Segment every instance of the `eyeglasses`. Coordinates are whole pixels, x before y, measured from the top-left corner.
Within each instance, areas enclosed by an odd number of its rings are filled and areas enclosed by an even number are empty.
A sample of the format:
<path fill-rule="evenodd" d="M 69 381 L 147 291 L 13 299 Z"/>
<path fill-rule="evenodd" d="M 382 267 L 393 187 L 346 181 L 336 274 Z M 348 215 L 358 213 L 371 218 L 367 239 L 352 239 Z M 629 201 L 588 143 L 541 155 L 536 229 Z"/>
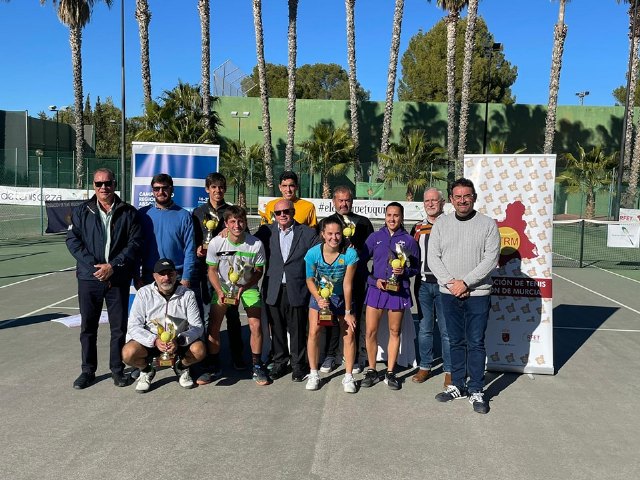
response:
<path fill-rule="evenodd" d="M 429 200 L 424 200 L 424 203 L 440 203 L 441 200 L 437 199 L 427 199 Z"/>
<path fill-rule="evenodd" d="M 94 183 L 95 187 L 100 188 L 104 186 L 106 188 L 110 188 L 114 185 L 114 181 L 110 180 L 108 181 L 95 181 Z"/>
<path fill-rule="evenodd" d="M 458 201 L 464 200 L 466 201 L 470 201 L 474 200 L 475 196 L 474 194 L 467 194 L 463 195 L 452 195 L 453 200 Z"/>
<path fill-rule="evenodd" d="M 277 216 L 286 215 L 290 215 L 291 213 L 291 209 L 285 209 L 281 210 L 275 210 L 274 213 Z"/>
<path fill-rule="evenodd" d="M 169 186 L 153 186 L 152 188 L 154 192 L 164 191 L 168 191 L 173 187 Z"/>

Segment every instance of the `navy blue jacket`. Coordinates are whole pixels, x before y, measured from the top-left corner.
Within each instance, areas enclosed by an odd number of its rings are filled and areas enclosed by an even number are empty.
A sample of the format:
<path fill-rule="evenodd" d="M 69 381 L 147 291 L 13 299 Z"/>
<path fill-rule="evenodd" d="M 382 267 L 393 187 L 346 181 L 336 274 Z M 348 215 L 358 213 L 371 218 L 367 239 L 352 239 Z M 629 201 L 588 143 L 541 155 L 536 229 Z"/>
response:
<path fill-rule="evenodd" d="M 77 262 L 76 277 L 81 280 L 91 280 L 100 281 L 93 276 L 97 269 L 93 265 L 106 263 L 104 254 L 106 238 L 103 224 L 98 210 L 97 199 L 95 194 L 92 198 L 74 208 L 72 214 L 72 223 L 67 233 L 66 246 Z M 114 271 L 109 280 L 111 284 L 121 286 L 130 284 L 135 268 L 139 261 L 143 243 L 143 235 L 137 211 L 134 207 L 124 202 L 116 195 L 113 207 L 113 217 L 111 223 L 111 241 L 109 259 Z"/>

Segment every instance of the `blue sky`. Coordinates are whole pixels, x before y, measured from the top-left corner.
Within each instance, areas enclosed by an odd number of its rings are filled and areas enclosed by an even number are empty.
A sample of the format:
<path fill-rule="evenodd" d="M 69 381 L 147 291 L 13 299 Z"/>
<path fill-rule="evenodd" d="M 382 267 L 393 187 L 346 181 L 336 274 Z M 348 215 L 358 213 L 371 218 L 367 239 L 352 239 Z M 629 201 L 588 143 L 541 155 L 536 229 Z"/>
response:
<path fill-rule="evenodd" d="M 67 28 L 59 22 L 51 3 L 40 7 L 38 0 L 13 0 L 0 4 L 0 17 L 2 72 L 0 80 L 0 110 L 27 110 L 33 116 L 50 105 L 69 105 L 73 103 L 72 74 Z M 585 105 L 613 105 L 612 89 L 624 83 L 628 59 L 628 27 L 627 6 L 611 0 L 574 0 L 567 5 L 565 21 L 569 28 L 565 48 L 559 99 L 559 105 L 578 105 L 577 91 L 589 90 Z M 497 41 L 503 43 L 505 57 L 518 68 L 518 77 L 513 89 L 518 103 L 546 104 L 554 26 L 558 13 L 558 2 L 547 0 L 481 0 L 479 10 Z M 150 37 L 152 88 L 154 98 L 178 82 L 200 83 L 200 29 L 196 0 L 149 0 L 152 15 Z M 102 2 L 96 5 L 92 19 L 83 33 L 83 64 L 84 94 L 91 94 L 91 99 L 112 97 L 116 105 L 120 104 L 120 0 L 115 0 L 111 11 Z M 358 0 L 356 4 L 356 46 L 358 79 L 374 100 L 384 100 L 394 0 Z M 300 0 L 298 20 L 298 65 L 309 63 L 338 63 L 346 67 L 345 0 Z M 250 0 L 211 0 L 212 68 L 229 59 L 248 74 L 256 63 L 255 38 Z M 126 84 L 127 116 L 138 115 L 142 110 L 138 31 L 134 15 L 135 0 L 125 0 Z M 263 7 L 266 61 L 287 64 L 287 0 L 264 0 Z M 406 0 L 400 50 L 404 52 L 411 37 L 421 29 L 427 32 L 443 15 L 443 11 L 425 0 Z"/>

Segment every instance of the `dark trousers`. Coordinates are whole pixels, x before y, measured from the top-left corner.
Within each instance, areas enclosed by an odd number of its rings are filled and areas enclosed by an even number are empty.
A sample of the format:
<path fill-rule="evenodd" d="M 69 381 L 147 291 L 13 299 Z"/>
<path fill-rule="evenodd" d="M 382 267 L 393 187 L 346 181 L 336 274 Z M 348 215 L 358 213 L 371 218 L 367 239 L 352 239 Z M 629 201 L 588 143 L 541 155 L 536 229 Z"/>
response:
<path fill-rule="evenodd" d="M 356 362 L 360 358 L 366 358 L 366 347 L 364 339 L 364 325 L 365 321 L 362 317 L 366 292 L 366 276 L 364 279 L 358 278 L 354 278 L 352 289 L 352 307 L 356 320 L 356 329 L 355 333 L 356 347 Z M 340 335 L 340 327 L 336 325 L 333 327 L 324 327 L 325 340 L 324 349 L 325 358 L 330 356 L 337 358 L 338 354 Z"/>
<path fill-rule="evenodd" d="M 124 369 L 121 352 L 124 345 L 127 328 L 127 314 L 129 298 L 129 285 L 121 286 L 111 286 L 109 282 L 105 282 L 86 280 L 78 280 L 78 295 L 81 318 L 81 327 L 80 340 L 82 351 L 82 372 L 95 373 L 97 369 L 97 335 L 103 303 L 106 303 L 111 333 L 110 348 L 110 370 L 115 373 L 122 373 Z"/>
<path fill-rule="evenodd" d="M 290 357 L 293 373 L 307 371 L 307 354 L 306 347 L 307 337 L 308 307 L 304 306 L 295 307 L 290 304 L 287 293 L 286 285 L 282 284 L 280 289 L 277 300 L 275 305 L 268 305 L 268 315 L 272 330 L 272 345 L 274 368 L 285 366 Z M 287 340 L 287 331 L 290 336 L 290 349 Z"/>

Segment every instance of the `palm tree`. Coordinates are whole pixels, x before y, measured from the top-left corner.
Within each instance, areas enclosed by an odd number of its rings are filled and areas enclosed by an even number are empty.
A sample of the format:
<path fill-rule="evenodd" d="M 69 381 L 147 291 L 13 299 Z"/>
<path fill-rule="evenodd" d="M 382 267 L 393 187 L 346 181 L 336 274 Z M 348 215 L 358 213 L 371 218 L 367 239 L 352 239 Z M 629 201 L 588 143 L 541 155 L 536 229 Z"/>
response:
<path fill-rule="evenodd" d="M 262 160 L 262 148 L 260 144 L 256 144 L 246 147 L 244 142 L 227 139 L 221 153 L 222 162 L 220 164 L 221 173 L 225 176 L 229 184 L 235 186 L 238 190 L 237 204 L 246 209 L 246 194 L 247 182 L 249 179 L 252 183 L 256 181 L 261 182 L 264 180 L 264 171 L 261 164 Z"/>
<path fill-rule="evenodd" d="M 221 124 L 218 114 L 214 111 L 206 115 L 203 109 L 203 103 L 199 86 L 181 82 L 172 90 L 164 91 L 160 98 L 160 103 L 152 101 L 145 106 L 145 127 L 136 134 L 135 139 L 143 141 L 178 143 L 199 143 L 212 144 L 217 140 L 217 128 Z M 218 98 L 212 97 L 209 102 L 215 102 Z"/>
<path fill-rule="evenodd" d="M 151 87 L 151 79 L 149 53 L 149 25 L 151 18 L 151 12 L 150 12 L 147 0 L 136 0 L 136 7 L 135 16 L 138 22 L 141 56 L 141 72 L 145 104 L 152 100 Z"/>
<path fill-rule="evenodd" d="M 467 136 L 469 109 L 469 101 L 471 86 L 472 57 L 475 46 L 475 35 L 478 5 L 479 0 L 468 0 L 467 23 L 465 35 L 461 96 L 459 128 L 458 151 L 457 160 L 455 166 L 455 174 L 456 178 L 460 178 L 463 174 L 463 160 L 467 145 Z"/>
<path fill-rule="evenodd" d="M 296 27 L 297 18 L 298 0 L 288 0 L 289 13 L 288 16 L 289 21 L 288 28 L 288 103 L 287 110 L 288 114 L 287 127 L 287 141 L 285 155 L 285 170 L 292 171 L 293 161 L 293 154 L 295 138 L 296 89 L 296 67 L 297 45 L 297 38 Z"/>
<path fill-rule="evenodd" d="M 384 162 L 394 166 L 386 172 L 385 183 L 390 186 L 395 182 L 406 184 L 406 201 L 413 201 L 417 191 L 426 187 L 433 171 L 433 166 L 438 163 L 438 158 L 445 152 L 443 148 L 427 140 L 425 130 L 414 130 L 402 135 L 400 144 L 393 144 L 388 154 L 379 154 Z"/>
<path fill-rule="evenodd" d="M 567 162 L 567 167 L 556 179 L 557 182 L 565 185 L 566 193 L 581 193 L 586 195 L 585 219 L 593 219 L 595 215 L 595 204 L 596 192 L 609 187 L 612 179 L 611 171 L 617 164 L 617 152 L 607 155 L 602 151 L 600 146 L 593 147 L 591 151 L 586 152 L 582 146 L 578 143 L 578 158 L 574 157 L 571 153 L 567 153 L 563 156 Z"/>
<path fill-rule="evenodd" d="M 201 29 L 201 95 L 203 99 L 203 111 L 205 115 L 209 115 L 211 111 L 210 94 L 210 6 L 209 0 L 198 0 L 198 10 L 200 19 Z"/>
<path fill-rule="evenodd" d="M 386 155 L 389 151 L 389 140 L 391 128 L 391 124 L 397 67 L 399 53 L 400 39 L 404 4 L 404 0 L 396 0 L 395 3 L 389 64 L 385 106 L 382 129 L 382 134 L 380 152 Z M 385 172 L 385 162 L 381 160 L 378 164 L 378 172 L 377 176 L 379 180 L 384 180 Z"/>
<path fill-rule="evenodd" d="M 71 50 L 73 77 L 76 144 L 76 188 L 83 188 L 85 171 L 84 158 L 84 141 L 83 99 L 82 64 L 81 48 L 82 44 L 82 29 L 89 22 L 93 8 L 97 0 L 52 0 L 53 5 L 58 7 L 57 12 L 59 20 L 69 28 L 69 39 Z M 102 0 L 110 8 L 113 0 Z M 45 4 L 47 0 L 40 0 L 40 4 Z"/>
<path fill-rule="evenodd" d="M 546 154 L 551 154 L 555 135 L 557 102 L 564 45 L 567 33 L 567 26 L 564 22 L 565 11 L 565 7 L 568 0 L 560 0 L 558 19 L 554 29 L 554 41 L 552 53 L 550 78 L 549 87 L 549 96 L 545 129 L 545 137 L 543 151 Z"/>
<path fill-rule="evenodd" d="M 347 33 L 347 46 L 349 73 L 349 90 L 350 108 L 351 136 L 354 147 L 353 156 L 353 163 L 356 182 L 361 181 L 362 175 L 359 158 L 359 132 L 358 109 L 358 99 L 357 95 L 358 91 L 356 68 L 355 39 L 355 26 L 354 13 L 356 0 L 345 0 Z"/>
<path fill-rule="evenodd" d="M 261 9 L 261 0 L 253 0 L 253 8 L 254 24 L 256 39 L 256 48 L 259 82 L 260 94 L 262 106 L 262 126 L 264 138 L 263 153 L 263 157 L 267 190 L 267 195 L 274 196 L 273 168 L 272 161 L 271 128 L 270 124 L 269 101 L 264 52 L 264 43 L 262 22 Z"/>
<path fill-rule="evenodd" d="M 331 197 L 329 178 L 344 174 L 352 164 L 353 143 L 349 135 L 348 124 L 336 129 L 333 123 L 321 121 L 311 128 L 311 134 L 310 139 L 298 144 L 309 159 L 313 171 L 320 173 L 323 189 L 322 198 L 327 199 Z"/>

